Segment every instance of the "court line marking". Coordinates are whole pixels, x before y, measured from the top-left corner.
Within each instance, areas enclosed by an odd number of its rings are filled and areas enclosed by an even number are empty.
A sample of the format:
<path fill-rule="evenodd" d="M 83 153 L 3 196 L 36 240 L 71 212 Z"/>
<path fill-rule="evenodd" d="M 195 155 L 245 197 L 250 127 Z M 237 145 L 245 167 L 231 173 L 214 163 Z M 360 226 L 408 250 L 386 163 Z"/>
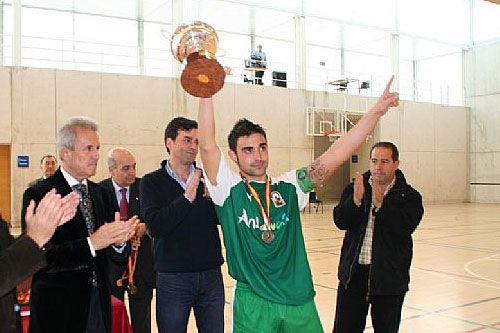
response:
<path fill-rule="evenodd" d="M 488 328 L 493 330 L 500 331 L 500 329 L 493 327 L 498 325 L 498 323 L 492 324 L 493 326 L 479 323 L 469 320 L 449 315 L 443 314 L 443 312 L 475 305 L 483 303 L 500 299 L 500 296 L 496 297 L 490 298 L 468 303 L 437 310 L 433 311 L 428 311 L 424 310 L 414 307 L 403 304 L 403 308 L 407 308 L 412 310 L 422 312 L 418 314 L 407 317 L 401 318 L 401 321 L 406 321 L 419 318 L 430 315 L 434 315 L 439 317 L 443 317 L 467 323 L 478 326 L 482 329 Z M 334 290 L 337 291 L 337 288 L 332 287 L 325 285 L 314 283 L 314 286 L 319 287 L 330 290 Z M 372 328 L 371 326 L 366 328 Z M 469 332 L 474 332 L 473 330 Z"/>
<path fill-rule="evenodd" d="M 403 306 L 405 307 L 416 311 L 420 311 L 424 313 L 416 315 L 415 315 L 408 317 L 404 318 L 403 317 L 401 321 L 405 321 L 415 319 L 429 315 L 434 315 L 440 317 L 442 317 L 455 320 L 473 325 L 480 326 L 480 329 L 484 329 L 486 328 L 491 329 L 496 331 L 500 331 L 500 329 L 489 325 L 485 324 L 478 323 L 470 320 L 460 318 L 444 314 L 438 312 L 428 311 L 424 311 L 420 309 L 409 306 Z"/>
<path fill-rule="evenodd" d="M 467 307 L 484 303 L 492 301 L 499 300 L 500 298 L 500 296 L 496 296 L 498 297 L 493 297 L 476 301 L 471 302 L 459 305 L 453 306 L 450 307 L 437 310 L 436 310 L 433 312 L 440 313 L 456 309 L 464 308 Z"/>
<path fill-rule="evenodd" d="M 448 244 L 442 243 L 438 243 L 430 242 L 426 240 L 416 240 L 413 242 L 420 244 L 432 246 L 449 248 L 456 249 L 471 251 L 477 252 L 496 253 L 497 249 L 480 248 L 476 247 L 469 247 L 457 245 Z"/>
<path fill-rule="evenodd" d="M 487 278 L 472 271 L 471 266 L 473 264 L 478 262 L 487 261 L 492 259 L 492 261 L 496 261 L 498 260 L 492 258 L 499 256 L 500 256 L 500 252 L 495 253 L 495 254 L 481 258 L 476 259 L 468 262 L 464 265 L 464 270 L 471 275 L 484 281 L 487 281 L 496 284 L 500 286 L 500 281 L 495 280 Z"/>
<path fill-rule="evenodd" d="M 471 233 L 469 232 L 456 232 L 452 233 L 448 231 L 442 231 L 447 233 L 445 235 L 440 236 L 436 235 L 429 235 L 427 236 L 423 234 L 416 234 L 415 236 L 416 240 L 427 241 L 431 240 L 444 239 L 460 237 L 480 236 L 487 235 L 491 234 L 494 230 L 490 230 L 486 230 L 482 232 Z"/>
<path fill-rule="evenodd" d="M 464 278 L 470 280 L 478 280 L 482 281 L 479 278 L 462 274 L 437 270 L 422 268 L 416 267 L 414 268 L 419 268 L 419 269 L 424 271 L 440 273 L 445 274 L 451 276 L 455 276 Z M 412 268 L 413 270 L 413 267 Z"/>
<path fill-rule="evenodd" d="M 500 331 L 500 329 L 493 327 L 498 324 L 493 324 L 493 326 L 486 324 L 479 323 L 469 320 L 457 317 L 451 315 L 443 314 L 443 312 L 475 305 L 483 303 L 500 299 L 500 295 L 499 297 L 495 297 L 481 300 L 460 305 L 437 310 L 433 311 L 425 311 L 414 307 L 408 306 L 404 306 L 410 309 L 423 312 L 423 313 L 404 318 L 401 320 L 410 320 L 429 315 L 434 315 L 456 320 L 467 323 L 479 326 L 483 329 L 486 328 L 498 331 Z"/>
<path fill-rule="evenodd" d="M 481 331 L 485 329 L 487 327 L 478 327 L 480 328 L 477 328 L 467 331 L 461 333 L 469 333 Z M 499 326 L 500 324 L 500 322 L 495 323 L 489 325 L 491 326 Z"/>
<path fill-rule="evenodd" d="M 325 289 L 334 290 L 339 290 L 336 288 L 328 286 L 315 283 L 312 285 L 317 286 Z"/>
<path fill-rule="evenodd" d="M 489 288 L 500 290 L 500 286 L 494 286 L 486 284 L 458 278 L 454 278 L 446 275 L 446 273 L 443 273 L 431 271 L 425 269 L 417 268 L 410 268 L 412 269 L 424 272 L 433 275 L 437 276 L 451 280 L 463 282 Z"/>

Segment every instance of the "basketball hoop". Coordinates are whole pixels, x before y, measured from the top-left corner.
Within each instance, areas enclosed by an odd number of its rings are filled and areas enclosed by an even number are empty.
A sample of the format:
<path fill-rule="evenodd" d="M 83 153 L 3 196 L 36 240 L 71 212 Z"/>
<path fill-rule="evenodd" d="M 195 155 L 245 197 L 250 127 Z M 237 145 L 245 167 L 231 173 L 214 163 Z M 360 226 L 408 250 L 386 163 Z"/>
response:
<path fill-rule="evenodd" d="M 324 131 L 323 134 L 323 136 L 334 136 L 336 134 L 340 134 L 340 131 Z"/>
<path fill-rule="evenodd" d="M 323 131 L 323 135 L 324 137 L 328 137 L 329 142 L 334 142 L 340 135 L 341 137 L 341 132 L 339 131 L 335 131 L 331 130 L 333 131 Z"/>

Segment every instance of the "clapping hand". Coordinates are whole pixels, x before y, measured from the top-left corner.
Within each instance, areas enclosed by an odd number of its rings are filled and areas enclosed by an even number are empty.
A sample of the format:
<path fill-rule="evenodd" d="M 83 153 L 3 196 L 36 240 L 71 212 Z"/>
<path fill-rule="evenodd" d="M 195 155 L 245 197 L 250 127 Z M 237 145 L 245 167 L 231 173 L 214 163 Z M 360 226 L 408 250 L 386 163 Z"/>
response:
<path fill-rule="evenodd" d="M 71 193 L 62 198 L 63 214 L 60 220 L 58 226 L 62 225 L 70 220 L 75 216 L 79 203 L 79 197 L 78 192 L 74 191 L 71 192 Z"/>
<path fill-rule="evenodd" d="M 198 186 L 201 178 L 201 170 L 197 168 L 196 168 L 191 176 L 187 179 L 186 186 L 185 195 L 187 199 L 191 202 L 195 201 Z"/>
<path fill-rule="evenodd" d="M 133 216 L 133 217 L 126 221 L 120 221 L 120 213 L 116 211 L 115 216 L 115 220 L 104 224 L 95 231 L 90 237 L 90 239 L 95 250 L 99 250 L 104 248 L 112 244 L 119 244 L 127 241 L 134 235 L 136 226 L 138 222 L 137 216 Z"/>
<path fill-rule="evenodd" d="M 33 239 L 41 249 L 50 239 L 60 224 L 65 212 L 65 205 L 63 204 L 63 200 L 59 194 L 56 194 L 56 190 L 52 189 L 51 191 L 47 192 L 40 202 L 35 211 L 35 203 L 32 199 L 27 209 L 25 217 L 27 230 L 26 235 Z"/>
<path fill-rule="evenodd" d="M 365 190 L 363 182 L 363 177 L 358 171 L 356 179 L 354 183 L 354 194 L 353 198 L 354 202 L 357 206 L 361 206 L 362 200 L 364 196 Z"/>

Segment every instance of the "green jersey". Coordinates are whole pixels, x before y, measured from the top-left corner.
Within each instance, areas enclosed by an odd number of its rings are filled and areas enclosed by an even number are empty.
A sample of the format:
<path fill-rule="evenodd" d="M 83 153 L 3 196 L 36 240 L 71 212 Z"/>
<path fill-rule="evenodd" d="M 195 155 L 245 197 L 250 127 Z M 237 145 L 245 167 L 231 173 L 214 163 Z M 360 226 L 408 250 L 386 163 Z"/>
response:
<path fill-rule="evenodd" d="M 217 176 L 217 187 L 207 182 L 207 186 L 215 206 L 223 231 L 229 274 L 236 280 L 244 283 L 257 295 L 272 302 L 289 305 L 301 305 L 313 299 L 315 294 L 301 227 L 300 210 L 307 204 L 308 196 L 306 192 L 312 190 L 311 181 L 305 168 L 291 171 L 279 177 L 270 179 L 271 198 L 270 203 L 270 227 L 274 235 L 274 240 L 269 243 L 263 242 L 262 233 L 266 227 L 259 205 L 250 192 L 246 184 L 236 172 L 232 172 L 221 152 L 221 159 Z M 249 181 L 250 185 L 257 191 L 267 212 L 265 196 L 266 182 Z"/>

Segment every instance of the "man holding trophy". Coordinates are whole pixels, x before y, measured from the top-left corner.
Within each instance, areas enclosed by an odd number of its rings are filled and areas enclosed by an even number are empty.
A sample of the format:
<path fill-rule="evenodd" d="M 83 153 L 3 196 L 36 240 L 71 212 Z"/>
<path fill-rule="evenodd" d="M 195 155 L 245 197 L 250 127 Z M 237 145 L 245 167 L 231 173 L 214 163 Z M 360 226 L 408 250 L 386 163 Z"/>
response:
<path fill-rule="evenodd" d="M 236 285 L 232 315 L 234 332 L 324 332 L 314 302 L 315 294 L 301 227 L 300 210 L 307 204 L 309 192 L 322 185 L 365 140 L 380 119 L 390 108 L 398 105 L 398 92 L 388 92 L 394 78 L 390 79 L 382 95 L 369 112 L 365 114 L 355 127 L 339 139 L 324 153 L 309 165 L 286 173 L 278 177 L 267 176 L 269 156 L 266 134 L 262 127 L 246 119 L 238 120 L 228 137 L 230 159 L 238 165 L 239 173 L 231 170 L 215 140 L 215 119 L 211 95 L 200 96 L 198 127 L 199 146 L 207 185 L 223 230 L 229 274 L 236 280 Z"/>

